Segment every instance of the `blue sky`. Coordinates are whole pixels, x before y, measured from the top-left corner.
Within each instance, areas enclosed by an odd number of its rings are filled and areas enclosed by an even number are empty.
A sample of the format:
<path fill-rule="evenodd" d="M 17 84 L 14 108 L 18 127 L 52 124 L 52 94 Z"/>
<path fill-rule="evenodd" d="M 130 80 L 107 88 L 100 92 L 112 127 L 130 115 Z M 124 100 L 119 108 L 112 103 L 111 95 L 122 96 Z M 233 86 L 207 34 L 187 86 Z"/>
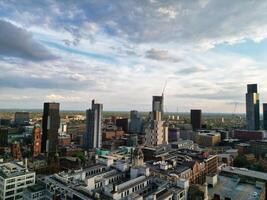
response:
<path fill-rule="evenodd" d="M 105 110 L 129 110 L 134 109 L 147 111 L 151 109 L 152 95 L 160 95 L 166 80 L 168 80 L 165 95 L 165 110 L 170 111 L 188 111 L 194 108 L 199 108 L 206 112 L 233 112 L 235 103 L 238 103 L 237 112 L 244 112 L 244 106 L 246 87 L 247 83 L 258 83 L 261 103 L 267 102 L 267 69 L 266 65 L 267 43 L 267 2 L 263 0 L 227 0 L 223 1 L 199 0 L 194 1 L 182 0 L 120 0 L 64 1 L 42 0 L 8 1 L 0 1 L 0 108 L 42 108 L 44 101 L 60 101 L 62 109 L 85 109 L 90 106 L 90 101 L 94 98 L 103 103 Z"/>

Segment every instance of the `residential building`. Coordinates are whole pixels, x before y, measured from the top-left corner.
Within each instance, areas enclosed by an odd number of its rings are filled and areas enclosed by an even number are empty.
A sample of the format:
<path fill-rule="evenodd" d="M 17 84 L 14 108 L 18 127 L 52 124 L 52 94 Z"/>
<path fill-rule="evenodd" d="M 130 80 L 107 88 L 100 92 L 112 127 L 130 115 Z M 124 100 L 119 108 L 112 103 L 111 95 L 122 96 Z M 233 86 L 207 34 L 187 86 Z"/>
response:
<path fill-rule="evenodd" d="M 84 135 L 84 147 L 87 149 L 101 148 L 102 142 L 102 117 L 103 105 L 101 104 L 96 104 L 94 99 L 93 101 L 92 99 L 92 105 L 90 110 L 89 108 L 86 112 L 86 132 Z"/>
<path fill-rule="evenodd" d="M 0 166 L 0 199 L 5 200 L 9 200 L 14 199 L 18 200 L 23 199 L 23 190 L 29 186 L 34 185 L 35 183 L 35 172 L 32 172 L 28 171 L 27 167 L 22 164 L 24 163 L 20 162 L 10 162 L 6 163 L 1 163 Z"/>
<path fill-rule="evenodd" d="M 257 84 L 249 84 L 247 85 L 246 102 L 246 115 L 247 129 L 250 130 L 259 130 L 260 126 L 260 121 L 259 102 L 259 94 L 257 90 Z"/>
<path fill-rule="evenodd" d="M 41 147 L 41 151 L 44 153 L 50 154 L 51 155 L 56 153 L 57 152 L 58 142 L 58 130 L 60 126 L 59 103 L 44 103 L 43 115 L 42 122 L 42 132 Z"/>

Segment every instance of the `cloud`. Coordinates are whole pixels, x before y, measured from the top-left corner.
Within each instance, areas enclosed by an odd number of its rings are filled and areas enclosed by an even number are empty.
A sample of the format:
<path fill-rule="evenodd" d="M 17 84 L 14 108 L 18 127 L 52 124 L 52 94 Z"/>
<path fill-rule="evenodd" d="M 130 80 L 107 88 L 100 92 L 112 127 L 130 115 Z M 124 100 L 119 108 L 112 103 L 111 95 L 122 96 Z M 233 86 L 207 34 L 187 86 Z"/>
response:
<path fill-rule="evenodd" d="M 25 30 L 14 25 L 9 22 L 1 20 L 0 21 L 0 54 L 11 57 L 17 57 L 25 59 L 27 59 L 35 61 L 48 60 L 55 59 L 56 57 L 46 48 L 39 43 L 35 41 L 31 34 Z"/>
<path fill-rule="evenodd" d="M 169 19 L 175 19 L 177 14 L 177 12 L 173 9 L 172 8 L 160 7 L 158 10 L 158 11 L 160 14 L 168 16 Z"/>
<path fill-rule="evenodd" d="M 179 62 L 179 59 L 171 56 L 168 52 L 168 51 L 158 49 L 154 48 L 149 49 L 151 50 L 146 51 L 146 57 L 152 59 L 160 61 L 166 61 L 175 62 Z"/>

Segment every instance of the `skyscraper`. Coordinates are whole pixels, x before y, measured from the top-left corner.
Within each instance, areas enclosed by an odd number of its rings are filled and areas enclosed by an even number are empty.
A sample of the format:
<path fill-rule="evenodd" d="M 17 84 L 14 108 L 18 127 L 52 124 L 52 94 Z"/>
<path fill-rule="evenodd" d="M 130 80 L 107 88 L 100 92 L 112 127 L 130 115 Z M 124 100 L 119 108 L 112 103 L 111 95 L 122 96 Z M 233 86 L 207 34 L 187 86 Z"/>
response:
<path fill-rule="evenodd" d="M 266 130 L 267 130 L 267 103 L 264 103 L 263 106 L 263 129 Z"/>
<path fill-rule="evenodd" d="M 32 153 L 33 157 L 37 157 L 36 156 L 40 155 L 41 151 L 41 128 L 39 126 L 35 125 L 35 126 L 32 133 Z"/>
<path fill-rule="evenodd" d="M 140 115 L 138 111 L 134 110 L 133 109 L 130 113 L 130 123 L 129 132 L 132 133 L 141 133 L 142 131 L 142 120 Z"/>
<path fill-rule="evenodd" d="M 54 154 L 57 152 L 58 138 L 58 131 L 60 124 L 59 105 L 60 107 L 59 103 L 44 103 L 43 115 L 42 122 L 42 132 L 41 151 L 44 153 Z"/>
<path fill-rule="evenodd" d="M 150 116 L 150 121 L 149 125 L 146 129 L 145 131 L 146 135 L 146 145 L 149 146 L 157 146 L 163 144 L 167 144 L 168 142 L 168 128 L 167 128 L 162 120 L 163 106 L 163 95 L 161 96 L 153 96 L 152 105 L 152 112 Z"/>
<path fill-rule="evenodd" d="M 84 135 L 84 147 L 87 149 L 101 148 L 102 142 L 102 115 L 103 105 L 101 104 L 96 104 L 94 99 L 93 101 L 92 99 L 92 105 L 91 109 L 86 110 L 86 131 Z"/>
<path fill-rule="evenodd" d="M 250 130 L 259 130 L 260 126 L 260 122 L 259 103 L 259 95 L 257 91 L 257 84 L 249 84 L 247 85 L 246 104 L 246 115 L 247 129 Z"/>
<path fill-rule="evenodd" d="M 153 116 L 152 116 L 154 120 L 156 117 L 156 112 L 160 112 L 162 117 L 164 113 L 164 104 L 163 99 L 164 99 L 163 95 L 161 96 L 153 96 L 152 105 L 152 112 Z"/>
<path fill-rule="evenodd" d="M 192 109 L 194 110 L 191 110 L 191 115 L 190 113 L 191 119 L 191 121 L 192 127 L 194 131 L 200 129 L 201 129 L 201 112 L 202 114 L 201 110 L 196 109 Z"/>

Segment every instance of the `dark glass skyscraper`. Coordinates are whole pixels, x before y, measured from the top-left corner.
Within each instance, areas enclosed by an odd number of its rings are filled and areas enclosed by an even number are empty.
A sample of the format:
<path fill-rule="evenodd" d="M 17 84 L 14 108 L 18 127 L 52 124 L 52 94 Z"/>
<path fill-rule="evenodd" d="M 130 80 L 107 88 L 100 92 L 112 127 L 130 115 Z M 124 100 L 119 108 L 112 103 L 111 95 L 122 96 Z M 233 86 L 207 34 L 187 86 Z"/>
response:
<path fill-rule="evenodd" d="M 192 127 L 194 131 L 200 129 L 201 129 L 201 110 L 196 109 L 192 109 L 194 110 L 191 110 L 191 116 L 190 114 L 191 118 L 191 121 Z"/>
<path fill-rule="evenodd" d="M 142 120 L 140 115 L 138 111 L 134 110 L 133 109 L 130 113 L 130 123 L 129 132 L 132 133 L 141 133 L 142 131 Z"/>
<path fill-rule="evenodd" d="M 42 136 L 41 147 L 41 151 L 45 153 L 54 154 L 57 152 L 58 138 L 58 131 L 60 124 L 59 105 L 60 107 L 59 103 L 44 103 L 43 115 L 42 122 Z"/>
<path fill-rule="evenodd" d="M 263 106 L 263 129 L 266 130 L 267 130 L 267 103 L 264 103 Z"/>
<path fill-rule="evenodd" d="M 247 129 L 250 130 L 259 130 L 260 126 L 260 122 L 259 103 L 259 95 L 257 89 L 257 84 L 249 84 L 247 85 L 246 104 L 246 115 Z"/>
<path fill-rule="evenodd" d="M 86 131 L 84 135 L 84 147 L 87 149 L 101 148 L 102 142 L 102 115 L 103 105 L 101 104 L 96 104 L 94 99 L 93 101 L 92 99 L 92 105 L 91 109 L 86 110 Z"/>

